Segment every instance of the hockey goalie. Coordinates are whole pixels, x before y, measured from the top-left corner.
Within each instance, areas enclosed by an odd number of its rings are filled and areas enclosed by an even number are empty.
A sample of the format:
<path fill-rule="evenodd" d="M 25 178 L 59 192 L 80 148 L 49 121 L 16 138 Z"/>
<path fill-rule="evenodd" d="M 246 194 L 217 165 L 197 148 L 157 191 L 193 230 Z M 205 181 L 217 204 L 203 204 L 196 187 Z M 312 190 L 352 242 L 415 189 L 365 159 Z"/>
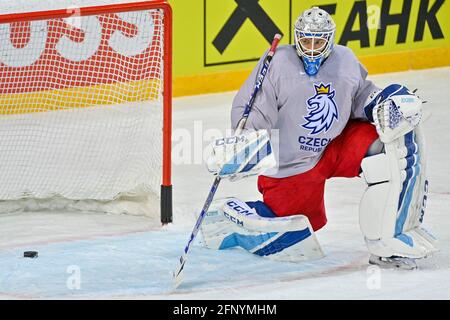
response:
<path fill-rule="evenodd" d="M 272 60 L 264 81 L 255 99 L 243 131 L 235 136 L 214 140 L 207 165 L 210 172 L 223 178 L 234 180 L 258 174 L 258 188 L 264 201 L 245 202 L 236 197 L 215 201 L 205 216 L 201 229 L 206 246 L 217 249 L 240 247 L 253 254 L 277 260 L 294 262 L 321 258 L 324 254 L 315 235 L 327 222 L 324 201 L 325 180 L 334 177 L 362 177 L 368 184 L 360 202 L 359 213 L 360 227 L 370 254 L 369 263 L 387 267 L 413 269 L 417 267 L 416 260 L 424 258 L 436 251 L 436 240 L 422 225 L 426 204 L 428 184 L 426 177 L 426 150 L 421 128 L 422 100 L 402 84 L 393 84 L 381 89 L 366 78 L 368 73 L 350 49 L 334 43 L 335 23 L 328 13 L 316 6 L 302 13 L 296 21 L 294 29 L 295 44 L 279 46 Z M 233 128 L 237 127 L 262 65 L 264 56 L 234 98 L 231 114 Z"/>

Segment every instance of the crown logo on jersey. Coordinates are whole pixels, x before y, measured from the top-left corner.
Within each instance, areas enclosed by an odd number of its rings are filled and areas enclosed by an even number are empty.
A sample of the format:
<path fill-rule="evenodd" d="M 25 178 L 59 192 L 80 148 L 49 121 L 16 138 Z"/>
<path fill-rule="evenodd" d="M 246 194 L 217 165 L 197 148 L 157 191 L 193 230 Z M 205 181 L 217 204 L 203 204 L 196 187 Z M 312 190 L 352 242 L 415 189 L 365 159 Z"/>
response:
<path fill-rule="evenodd" d="M 316 93 L 319 94 L 326 94 L 330 93 L 330 84 L 326 86 L 325 86 L 322 84 L 319 85 L 321 86 L 314 85 L 315 87 Z"/>
<path fill-rule="evenodd" d="M 331 83 L 325 85 L 322 83 L 318 84 L 314 84 L 314 88 L 315 94 L 306 101 L 307 109 L 307 115 L 303 117 L 306 123 L 301 124 L 302 127 L 311 131 L 310 134 L 315 135 L 323 132 L 327 132 L 332 126 L 335 120 L 338 121 L 339 117 L 339 114 L 335 99 L 336 91 L 331 87 Z"/>

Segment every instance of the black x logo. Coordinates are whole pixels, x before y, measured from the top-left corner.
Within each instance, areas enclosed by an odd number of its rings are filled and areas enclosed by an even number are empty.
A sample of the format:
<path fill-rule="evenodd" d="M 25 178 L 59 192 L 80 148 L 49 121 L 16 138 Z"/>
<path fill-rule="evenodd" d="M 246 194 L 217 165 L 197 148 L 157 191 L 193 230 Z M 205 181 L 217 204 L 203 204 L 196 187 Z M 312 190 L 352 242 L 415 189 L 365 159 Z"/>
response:
<path fill-rule="evenodd" d="M 213 41 L 213 44 L 220 53 L 223 53 L 241 27 L 243 25 L 247 18 L 251 20 L 255 26 L 269 43 L 273 40 L 273 36 L 277 33 L 283 34 L 280 30 L 262 8 L 259 4 L 259 0 L 235 0 L 238 6 L 234 11 L 223 27 Z"/>

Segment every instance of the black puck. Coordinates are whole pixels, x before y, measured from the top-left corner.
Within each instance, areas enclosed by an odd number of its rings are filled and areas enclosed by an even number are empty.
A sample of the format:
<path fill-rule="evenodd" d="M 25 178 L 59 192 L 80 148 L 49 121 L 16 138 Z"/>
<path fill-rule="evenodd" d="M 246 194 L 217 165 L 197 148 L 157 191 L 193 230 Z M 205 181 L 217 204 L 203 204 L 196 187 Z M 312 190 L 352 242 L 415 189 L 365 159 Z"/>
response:
<path fill-rule="evenodd" d="M 37 258 L 38 256 L 38 252 L 36 251 L 25 251 L 24 253 L 24 257 L 27 258 Z"/>

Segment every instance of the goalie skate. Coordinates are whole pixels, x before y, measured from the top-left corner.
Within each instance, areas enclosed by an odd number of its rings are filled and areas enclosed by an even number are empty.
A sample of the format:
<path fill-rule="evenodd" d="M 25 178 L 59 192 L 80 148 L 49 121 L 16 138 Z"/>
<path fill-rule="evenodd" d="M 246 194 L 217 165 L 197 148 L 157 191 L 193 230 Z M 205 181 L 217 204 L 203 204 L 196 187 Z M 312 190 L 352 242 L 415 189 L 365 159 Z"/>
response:
<path fill-rule="evenodd" d="M 376 265 L 377 265 L 382 268 L 391 269 L 397 269 L 412 270 L 417 269 L 416 259 L 411 258 L 394 256 L 390 257 L 383 257 L 377 256 L 372 254 L 369 259 L 369 264 Z"/>

